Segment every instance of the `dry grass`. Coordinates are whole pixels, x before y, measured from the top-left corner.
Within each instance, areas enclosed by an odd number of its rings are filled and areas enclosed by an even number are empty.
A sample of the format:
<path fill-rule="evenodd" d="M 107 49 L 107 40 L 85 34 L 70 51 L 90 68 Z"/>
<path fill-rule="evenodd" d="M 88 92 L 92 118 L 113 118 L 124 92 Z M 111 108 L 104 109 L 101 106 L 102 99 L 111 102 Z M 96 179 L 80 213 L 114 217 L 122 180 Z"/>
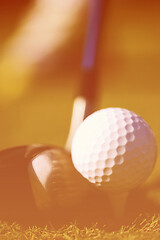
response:
<path fill-rule="evenodd" d="M 49 239 L 56 240 L 83 240 L 81 239 L 90 240 L 101 240 L 105 239 L 114 240 L 134 240 L 138 239 L 145 240 L 149 239 L 156 240 L 160 239 L 160 216 L 154 216 L 144 220 L 140 222 L 137 218 L 131 225 L 127 226 L 121 226 L 119 230 L 113 231 L 108 230 L 107 226 L 100 228 L 98 227 L 98 223 L 90 227 L 79 228 L 76 224 L 67 225 L 59 229 L 55 229 L 51 224 L 44 227 L 40 227 L 34 226 L 26 228 L 26 229 L 19 225 L 15 223 L 8 225 L 7 223 L 3 222 L 0 223 L 0 240 L 23 240 L 27 239 L 34 240 L 45 240 Z M 141 218 L 143 216 L 140 216 L 140 220 Z"/>

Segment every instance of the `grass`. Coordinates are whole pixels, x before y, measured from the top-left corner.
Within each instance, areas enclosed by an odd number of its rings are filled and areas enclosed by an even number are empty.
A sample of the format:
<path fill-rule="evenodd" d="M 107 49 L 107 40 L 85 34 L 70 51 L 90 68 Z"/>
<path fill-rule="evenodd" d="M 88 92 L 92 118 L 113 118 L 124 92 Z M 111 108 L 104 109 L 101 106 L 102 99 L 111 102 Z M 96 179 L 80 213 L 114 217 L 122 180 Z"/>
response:
<path fill-rule="evenodd" d="M 129 226 L 122 226 L 119 230 L 113 231 L 108 231 L 106 226 L 99 228 L 97 224 L 90 227 L 79 228 L 76 224 L 67 225 L 59 229 L 55 229 L 51 224 L 42 228 L 42 227 L 33 226 L 25 229 L 18 224 L 14 223 L 10 225 L 4 222 L 0 222 L 0 240 L 23 240 L 27 239 L 32 240 L 45 240 L 49 239 L 56 240 L 80 240 L 84 239 L 89 240 L 104 240 L 102 239 L 111 240 L 137 240 L 142 239 L 146 240 L 149 239 L 156 240 L 160 239 L 160 216 L 154 216 L 139 222 L 138 218 Z"/>

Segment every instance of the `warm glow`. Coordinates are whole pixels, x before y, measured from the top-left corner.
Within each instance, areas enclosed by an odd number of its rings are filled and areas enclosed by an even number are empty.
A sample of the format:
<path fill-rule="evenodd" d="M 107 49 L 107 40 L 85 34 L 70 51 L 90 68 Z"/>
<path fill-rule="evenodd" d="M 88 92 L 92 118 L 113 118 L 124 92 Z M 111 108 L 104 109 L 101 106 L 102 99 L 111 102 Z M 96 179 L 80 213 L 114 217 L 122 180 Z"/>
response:
<path fill-rule="evenodd" d="M 80 84 L 81 79 L 84 74 L 81 69 L 89 0 L 17 0 L 13 1 L 2 1 L 0 11 L 0 94 L 0 149 L 26 144 L 51 144 L 64 147 L 67 139 L 66 149 L 70 149 L 72 138 L 75 130 L 82 120 L 86 105 L 85 99 L 79 98 L 74 99 L 75 94 Z M 109 107 L 119 107 L 128 109 L 135 112 L 148 122 L 155 135 L 158 147 L 158 159 L 152 174 L 141 188 L 135 190 L 129 194 L 126 216 L 135 218 L 140 212 L 144 213 L 149 212 L 158 214 L 160 210 L 160 159 L 159 155 L 160 151 L 160 77 L 160 1 L 140 0 L 131 1 L 125 0 L 104 0 L 104 15 L 101 35 L 96 62 L 96 67 L 92 76 L 98 79 L 97 92 L 99 102 L 96 102 L 96 110 Z M 98 211 L 79 211 L 79 218 L 83 223 L 88 221 L 106 223 L 107 214 L 103 209 L 111 210 L 105 197 L 102 199 L 97 195 L 93 193 L 86 200 L 90 210 Z M 46 185 L 46 179 L 51 170 L 51 166 L 47 157 L 43 163 L 44 156 L 33 159 L 33 166 L 37 175 L 42 175 L 42 185 Z M 43 206 L 43 201 L 49 203 L 43 188 L 37 188 L 37 195 L 40 193 L 42 202 L 37 199 L 38 204 Z M 88 93 L 92 93 L 93 87 L 92 80 L 87 89 Z M 34 182 L 36 186 L 41 186 L 35 176 Z M 73 111 L 72 126 L 70 130 L 70 123 Z M 108 163 L 111 167 L 113 163 L 112 159 Z M 97 206 L 99 199 L 103 202 Z M 119 163 L 124 162 L 121 157 Z"/>

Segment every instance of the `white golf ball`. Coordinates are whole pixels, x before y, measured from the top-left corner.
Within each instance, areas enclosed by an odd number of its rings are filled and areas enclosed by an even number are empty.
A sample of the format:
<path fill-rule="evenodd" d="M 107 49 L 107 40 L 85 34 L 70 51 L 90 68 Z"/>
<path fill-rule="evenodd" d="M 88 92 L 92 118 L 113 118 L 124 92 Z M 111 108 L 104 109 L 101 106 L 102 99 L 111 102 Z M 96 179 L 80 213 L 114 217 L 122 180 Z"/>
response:
<path fill-rule="evenodd" d="M 72 160 L 75 167 L 84 177 L 101 189 L 105 191 L 116 192 L 126 192 L 136 187 L 145 181 L 152 171 L 155 164 L 157 150 L 155 138 L 151 129 L 147 123 L 138 115 L 128 110 L 119 108 L 106 108 L 98 111 L 92 114 L 84 120 L 77 130 L 73 139 L 72 146 Z"/>

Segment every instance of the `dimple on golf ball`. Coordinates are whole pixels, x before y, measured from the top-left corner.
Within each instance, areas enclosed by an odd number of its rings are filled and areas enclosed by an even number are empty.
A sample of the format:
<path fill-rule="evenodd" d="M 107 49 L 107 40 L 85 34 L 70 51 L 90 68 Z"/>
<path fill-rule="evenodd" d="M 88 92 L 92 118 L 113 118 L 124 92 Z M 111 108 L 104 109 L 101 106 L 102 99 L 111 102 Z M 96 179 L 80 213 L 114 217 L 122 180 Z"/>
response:
<path fill-rule="evenodd" d="M 108 109 L 103 109 L 96 112 L 87 117 L 78 128 L 73 139 L 72 146 L 72 160 L 75 167 L 85 178 L 102 190 L 107 191 L 125 192 L 134 188 L 145 181 L 152 171 L 155 164 L 157 150 L 155 137 L 149 125 L 139 116 L 133 112 L 126 109 L 118 108 L 106 108 Z"/>

